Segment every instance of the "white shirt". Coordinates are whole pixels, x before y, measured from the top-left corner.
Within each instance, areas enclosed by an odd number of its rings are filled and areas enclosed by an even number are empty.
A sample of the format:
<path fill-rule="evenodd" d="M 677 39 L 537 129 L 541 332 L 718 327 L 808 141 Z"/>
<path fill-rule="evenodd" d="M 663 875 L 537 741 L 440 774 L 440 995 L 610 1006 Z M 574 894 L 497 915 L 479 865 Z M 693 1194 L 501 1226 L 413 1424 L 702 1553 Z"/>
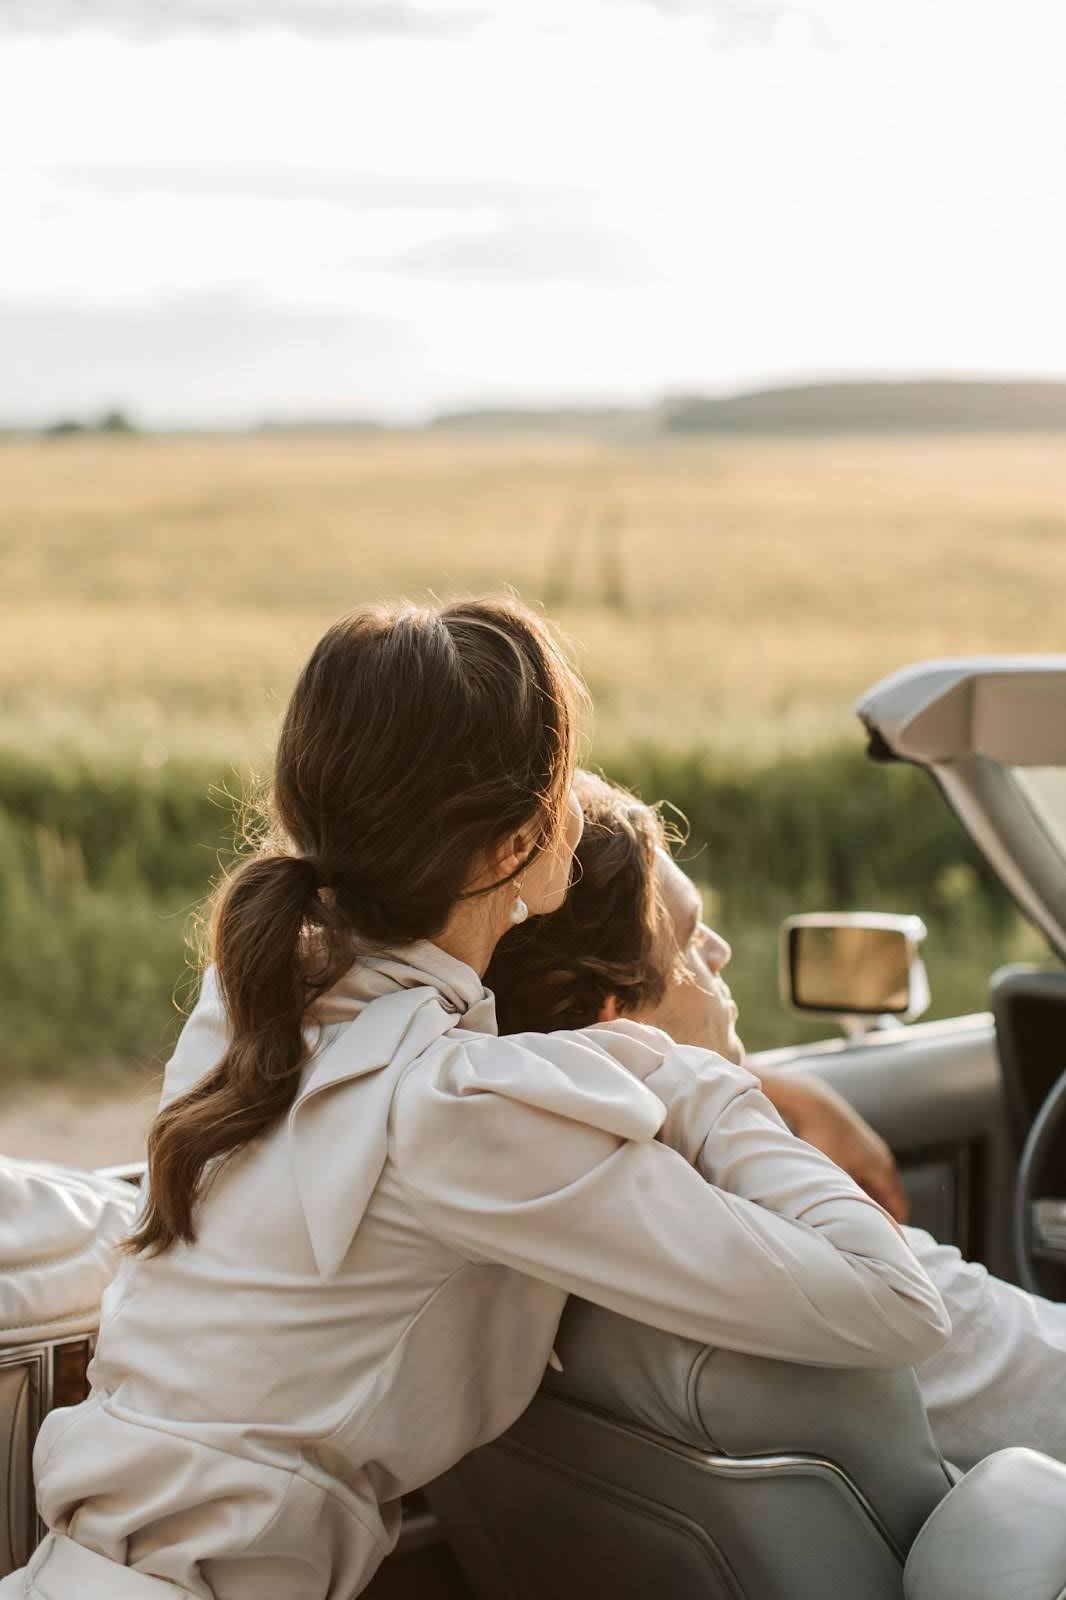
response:
<path fill-rule="evenodd" d="M 892 1367 L 918 1361 L 939 1348 L 950 1329 L 939 1297 L 890 1219 L 826 1158 L 791 1135 L 745 1070 L 636 1024 L 616 1022 L 574 1032 L 497 1038 L 492 999 L 472 970 L 425 942 L 355 968 L 317 1009 L 323 1032 L 288 1117 L 222 1167 L 197 1211 L 198 1241 L 153 1258 L 126 1259 L 106 1294 L 90 1399 L 46 1418 L 34 1459 L 41 1512 L 54 1534 L 30 1563 L 49 1597 L 112 1600 L 109 1561 L 145 1575 L 144 1594 L 251 1600 L 351 1600 L 396 1540 L 402 1496 L 509 1426 L 537 1390 L 569 1292 L 712 1345 L 825 1364 Z M 164 1099 L 182 1092 L 221 1058 L 227 1025 L 211 972 L 166 1073 Z M 34 1592 L 29 1579 L 0 1583 L 2 1596 Z"/>

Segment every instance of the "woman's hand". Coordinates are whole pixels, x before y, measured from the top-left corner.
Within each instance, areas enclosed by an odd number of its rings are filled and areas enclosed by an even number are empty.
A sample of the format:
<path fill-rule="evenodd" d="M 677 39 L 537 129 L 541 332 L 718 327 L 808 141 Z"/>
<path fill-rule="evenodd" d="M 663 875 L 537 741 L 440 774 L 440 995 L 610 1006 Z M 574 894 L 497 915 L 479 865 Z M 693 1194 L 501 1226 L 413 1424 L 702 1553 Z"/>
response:
<path fill-rule="evenodd" d="M 763 1092 L 795 1134 L 827 1155 L 898 1222 L 905 1223 L 908 1215 L 907 1201 L 891 1149 L 842 1096 L 820 1079 L 793 1070 L 777 1072 L 769 1070 L 759 1075 Z"/>

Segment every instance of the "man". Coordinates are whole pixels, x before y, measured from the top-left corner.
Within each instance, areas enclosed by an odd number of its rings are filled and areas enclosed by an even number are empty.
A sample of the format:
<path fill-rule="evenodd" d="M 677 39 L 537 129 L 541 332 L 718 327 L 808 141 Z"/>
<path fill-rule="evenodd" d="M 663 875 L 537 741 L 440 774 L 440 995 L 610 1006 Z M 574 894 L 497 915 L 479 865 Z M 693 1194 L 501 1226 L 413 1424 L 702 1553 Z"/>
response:
<path fill-rule="evenodd" d="M 739 1064 L 745 1051 L 737 1031 L 738 1014 L 723 975 L 732 951 L 725 939 L 705 924 L 699 892 L 669 855 L 659 813 L 613 785 L 584 772 L 576 784 L 586 818 L 574 885 L 560 911 L 517 928 L 498 947 L 484 981 L 495 992 L 500 1033 L 582 1027 L 623 1016 L 659 1027 L 678 1043 L 706 1047 Z M 1001 1281 L 920 1230 L 906 1228 L 905 1237 L 946 1304 L 954 1332 L 946 1346 L 916 1369 L 931 1423 L 943 1454 L 962 1468 L 1006 1445 L 1028 1445 L 1066 1461 L 1066 1404 L 1047 1404 L 1066 1378 L 1066 1306 L 1039 1299 Z M 890 1149 L 842 1098 L 816 1078 L 794 1071 L 761 1074 L 762 1089 L 797 1136 L 825 1151 L 900 1222 L 905 1220 L 905 1198 Z"/>

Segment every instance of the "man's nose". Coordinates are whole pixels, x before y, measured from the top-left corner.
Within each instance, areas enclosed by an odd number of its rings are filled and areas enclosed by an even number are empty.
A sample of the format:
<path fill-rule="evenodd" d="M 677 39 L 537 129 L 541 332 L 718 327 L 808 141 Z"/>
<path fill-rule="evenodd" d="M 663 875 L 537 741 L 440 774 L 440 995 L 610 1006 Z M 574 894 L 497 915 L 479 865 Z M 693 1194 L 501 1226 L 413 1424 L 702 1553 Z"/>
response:
<path fill-rule="evenodd" d="M 731 945 L 714 930 L 703 924 L 702 929 L 704 958 L 712 972 L 716 974 L 729 963 L 732 954 Z"/>

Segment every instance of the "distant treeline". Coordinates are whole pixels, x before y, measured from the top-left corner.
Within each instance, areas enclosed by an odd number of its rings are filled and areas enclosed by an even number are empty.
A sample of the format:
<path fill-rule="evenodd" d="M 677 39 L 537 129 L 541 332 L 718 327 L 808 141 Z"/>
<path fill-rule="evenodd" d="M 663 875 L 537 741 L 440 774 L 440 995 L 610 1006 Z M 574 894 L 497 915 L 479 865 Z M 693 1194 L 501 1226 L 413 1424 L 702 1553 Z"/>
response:
<path fill-rule="evenodd" d="M 139 430 L 123 410 L 111 409 L 95 419 L 85 420 L 68 417 L 58 419 L 41 430 L 46 437 L 59 438 L 88 434 L 119 435 L 133 434 Z"/>
<path fill-rule="evenodd" d="M 660 425 L 666 432 L 685 433 L 709 431 L 770 433 L 785 432 L 1037 431 L 1066 429 L 1066 382 L 915 381 L 911 382 L 839 382 L 771 389 L 719 399 L 693 397 L 666 403 L 660 414 Z"/>
<path fill-rule="evenodd" d="M 1066 431 L 1066 381 L 915 380 L 828 382 L 770 388 L 718 397 L 675 396 L 647 406 L 486 406 L 442 412 L 425 424 L 395 424 L 363 416 L 296 419 L 269 419 L 258 425 L 258 431 L 280 434 L 388 434 L 429 430 L 474 433 L 565 433 L 627 437 L 714 434 L 768 436 L 793 434 L 1047 432 Z M 126 434 L 139 431 L 126 413 L 115 409 L 94 420 L 61 419 L 37 431 L 54 438 L 88 434 Z"/>
<path fill-rule="evenodd" d="M 672 434 L 724 433 L 741 434 L 1020 431 L 1056 431 L 1066 429 L 1066 382 L 1016 381 L 915 380 L 830 382 L 772 388 L 721 397 L 688 396 L 668 399 L 648 408 L 486 408 L 442 414 L 434 427 L 469 430 L 546 430 Z"/>

